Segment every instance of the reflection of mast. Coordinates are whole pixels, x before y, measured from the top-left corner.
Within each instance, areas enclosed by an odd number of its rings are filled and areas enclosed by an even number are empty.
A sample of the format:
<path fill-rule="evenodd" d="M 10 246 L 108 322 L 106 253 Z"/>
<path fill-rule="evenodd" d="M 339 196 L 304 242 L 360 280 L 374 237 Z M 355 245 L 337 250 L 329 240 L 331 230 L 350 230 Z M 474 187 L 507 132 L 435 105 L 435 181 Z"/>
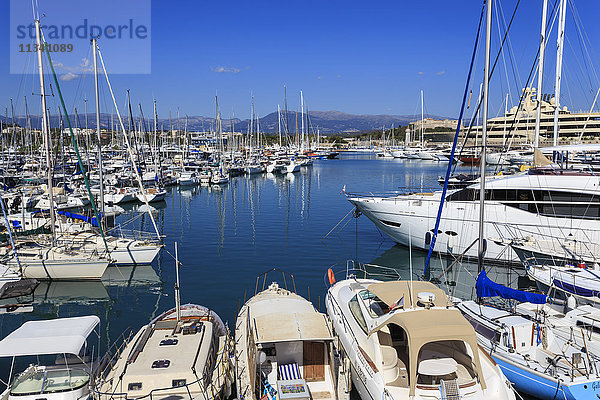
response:
<path fill-rule="evenodd" d="M 309 217 L 310 205 L 311 191 L 312 181 L 312 169 L 311 167 L 308 171 L 308 187 L 306 199 L 306 215 L 307 221 Z"/>
<path fill-rule="evenodd" d="M 256 226 L 255 209 L 253 195 L 252 185 L 255 180 L 253 179 L 247 179 L 248 195 L 250 210 L 251 221 L 252 235 L 252 241 L 253 245 L 255 243 L 256 235 Z"/>
<path fill-rule="evenodd" d="M 234 185 L 234 186 L 231 191 L 231 202 L 232 208 L 234 236 L 237 236 L 237 205 L 236 194 L 237 180 L 235 180 L 230 184 Z"/>
<path fill-rule="evenodd" d="M 216 192 L 217 196 L 217 201 L 218 223 L 218 249 L 220 253 L 224 245 L 224 232 L 226 219 L 225 216 L 225 202 L 223 196 L 224 196 L 223 191 L 218 189 Z"/>

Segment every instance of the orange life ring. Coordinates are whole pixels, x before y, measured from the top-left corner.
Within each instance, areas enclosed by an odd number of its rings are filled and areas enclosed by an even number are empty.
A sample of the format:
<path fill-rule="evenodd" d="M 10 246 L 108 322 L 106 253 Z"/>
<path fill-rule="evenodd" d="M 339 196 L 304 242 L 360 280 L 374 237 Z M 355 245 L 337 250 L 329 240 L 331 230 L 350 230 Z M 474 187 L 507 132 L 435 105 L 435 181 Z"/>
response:
<path fill-rule="evenodd" d="M 333 270 L 330 267 L 328 270 L 328 278 L 330 285 L 336 284 L 335 283 L 335 278 Z"/>

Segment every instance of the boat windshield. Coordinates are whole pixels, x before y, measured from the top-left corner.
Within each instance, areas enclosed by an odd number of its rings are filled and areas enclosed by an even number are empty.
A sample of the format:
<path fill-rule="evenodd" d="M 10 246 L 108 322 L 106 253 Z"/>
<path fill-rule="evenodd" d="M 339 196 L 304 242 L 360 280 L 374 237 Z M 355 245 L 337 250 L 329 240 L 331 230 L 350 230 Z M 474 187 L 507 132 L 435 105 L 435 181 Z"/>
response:
<path fill-rule="evenodd" d="M 385 314 L 389 311 L 387 304 L 385 303 L 374 294 L 367 290 L 363 290 L 359 293 L 371 317 L 376 318 L 381 316 Z"/>
<path fill-rule="evenodd" d="M 79 368 L 43 369 L 36 368 L 26 371 L 18 376 L 12 384 L 10 394 L 13 396 L 19 396 L 63 392 L 78 389 L 88 384 L 89 380 L 89 374 L 84 370 Z"/>

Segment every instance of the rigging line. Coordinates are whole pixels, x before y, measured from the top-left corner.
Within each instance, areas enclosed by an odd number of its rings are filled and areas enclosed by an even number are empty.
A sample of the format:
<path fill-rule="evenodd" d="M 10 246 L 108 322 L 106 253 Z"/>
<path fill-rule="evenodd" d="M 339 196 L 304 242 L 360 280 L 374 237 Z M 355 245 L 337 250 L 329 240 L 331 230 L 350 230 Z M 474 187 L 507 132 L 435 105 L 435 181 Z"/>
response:
<path fill-rule="evenodd" d="M 78 164 L 83 177 L 90 201 L 94 212 L 107 254 L 110 255 L 101 221 L 89 184 L 83 164 L 75 138 L 62 94 L 56 73 L 52 62 L 48 45 L 44 45 L 46 52 L 49 65 L 50 65 L 60 101 L 65 114 L 70 133 L 70 135 L 74 149 L 78 159 Z M 42 38 L 42 43 L 46 43 L 44 35 L 40 26 L 40 31 Z"/>
<path fill-rule="evenodd" d="M 107 72 L 104 64 L 102 55 L 99 48 L 97 50 L 102 65 L 106 80 L 113 102 L 118 118 L 121 128 L 123 132 L 129 154 L 130 155 L 132 164 L 141 192 L 151 220 L 159 241 L 162 241 L 162 238 L 160 234 L 153 215 L 151 211 L 150 206 L 147 199 L 146 192 L 144 187 L 135 161 L 135 157 L 128 138 L 126 134 L 125 127 L 122 120 L 110 82 L 108 78 Z"/>
<path fill-rule="evenodd" d="M 448 187 L 448 183 L 452 169 L 454 157 L 462 119 L 468 95 L 471 77 L 473 70 L 473 66 L 481 30 L 485 8 L 485 0 L 482 6 L 479 23 L 472 54 L 470 66 L 465 86 L 457 127 L 449 160 L 439 206 L 435 226 L 430 245 L 423 274 L 424 277 L 427 277 L 428 270 L 431 258 L 437 237 L 445 198 Z"/>
<path fill-rule="evenodd" d="M 521 88 L 521 79 L 517 69 L 516 68 L 516 64 L 517 64 L 514 52 L 512 48 L 512 44 L 510 36 L 508 36 L 508 32 L 509 26 L 506 31 L 507 49 L 512 72 L 513 72 L 513 78 L 515 82 L 517 89 Z M 500 11 L 503 24 L 505 24 L 504 15 L 501 8 Z M 513 16 L 514 18 L 514 13 Z M 512 18 L 511 21 L 512 23 Z"/>
<path fill-rule="evenodd" d="M 577 37 L 580 47 L 582 59 L 585 59 L 586 54 L 584 54 L 584 49 L 585 47 L 583 42 L 584 40 L 583 35 L 581 31 L 580 20 L 578 19 L 577 10 L 576 11 L 573 1 L 568 1 L 571 6 L 572 16 L 577 33 Z M 590 86 L 590 88 L 594 86 L 591 81 L 591 77 L 589 73 L 588 64 L 586 61 L 584 64 L 587 74 Z M 592 66 L 593 69 L 593 64 L 589 62 Z M 575 59 L 579 62 L 578 58 Z M 591 59 L 588 60 L 591 61 Z M 594 73 L 595 76 L 595 70 Z"/>
<path fill-rule="evenodd" d="M 580 28 L 583 42 L 588 44 L 588 46 L 584 46 L 589 64 L 591 67 L 596 83 L 598 83 L 598 76 L 593 62 L 594 58 L 590 53 L 589 49 L 593 50 L 590 52 L 594 53 L 592 44 L 587 34 L 587 31 L 584 30 L 582 21 L 577 10 L 571 1 L 571 6 L 574 19 L 576 16 L 577 20 L 576 27 Z"/>
<path fill-rule="evenodd" d="M 531 79 L 536 68 L 536 60 L 538 59 L 540 50 L 538 47 L 526 84 L 527 87 Z M 512 142 L 515 132 L 511 129 L 513 128 L 518 117 L 518 111 L 514 117 L 509 128 L 510 132 L 509 138 Z M 463 147 L 465 146 L 471 132 L 472 127 L 474 121 L 471 121 L 463 141 Z M 517 9 L 520 2 L 519 0 L 515 8 L 505 35 L 505 40 L 514 19 L 514 17 Z M 556 6 L 559 0 L 555 0 L 555 2 L 551 11 L 550 18 L 553 25 L 553 19 L 557 16 L 553 13 L 556 11 Z M 495 70 L 496 64 L 500 55 L 498 54 L 495 59 L 495 61 L 492 68 L 491 67 L 490 78 L 491 78 Z M 521 109 L 520 108 L 524 98 L 523 93 L 520 97 L 519 102 L 517 106 L 517 110 Z M 548 32 L 551 27 L 551 23 L 548 21 L 546 29 L 546 38 Z M 477 110 L 481 107 L 482 102 L 481 99 L 478 103 Z M 504 39 L 499 50 L 500 52 L 504 44 Z M 462 153 L 462 147 L 461 150 Z"/>
<path fill-rule="evenodd" d="M 496 7 L 495 7 L 497 23 L 498 33 L 499 40 L 501 40 L 501 31 L 500 20 L 499 9 L 501 10 L 500 6 L 499 1 L 496 1 Z M 507 88 L 510 97 L 510 87 L 508 73 L 506 65 L 506 61 L 504 53 L 503 52 L 502 57 L 505 75 L 506 76 Z M 502 79 L 500 79 L 500 83 L 501 91 L 503 94 L 505 93 Z M 501 105 L 500 106 L 500 111 L 502 106 L 506 100 L 504 98 L 503 101 Z"/>
<path fill-rule="evenodd" d="M 521 0 L 518 0 L 512 15 L 499 49 L 489 74 L 489 80 L 492 77 L 500 57 L 503 48 L 506 41 L 515 16 L 519 6 Z M 459 157 L 462 153 L 462 151 L 465 146 L 467 140 L 475 119 L 472 119 L 463 141 L 463 144 L 459 153 Z M 481 107 L 483 98 L 479 98 L 478 105 L 473 115 L 477 115 Z M 539 55 L 539 48 L 538 53 Z M 478 33 L 479 36 L 479 30 Z M 537 54 L 536 57 L 537 60 Z"/>
<path fill-rule="evenodd" d="M 570 50 L 573 55 L 572 59 L 573 57 L 576 61 L 577 65 L 583 76 L 587 74 L 587 76 L 590 86 L 590 90 L 592 86 L 591 79 L 589 75 L 589 71 L 584 70 L 582 66 L 578 56 L 576 53 L 575 48 L 570 41 L 569 36 L 565 35 L 565 38 L 568 46 L 564 46 Z M 589 102 L 588 91 L 584 87 L 584 85 L 579 74 L 573 74 L 576 78 L 582 93 L 585 97 L 585 100 Z M 568 92 L 570 102 L 571 106 L 575 104 L 572 99 L 569 85 L 566 83 L 566 88 Z M 570 71 L 567 65 L 565 65 L 565 71 Z M 565 84 L 567 81 L 565 78 Z"/>

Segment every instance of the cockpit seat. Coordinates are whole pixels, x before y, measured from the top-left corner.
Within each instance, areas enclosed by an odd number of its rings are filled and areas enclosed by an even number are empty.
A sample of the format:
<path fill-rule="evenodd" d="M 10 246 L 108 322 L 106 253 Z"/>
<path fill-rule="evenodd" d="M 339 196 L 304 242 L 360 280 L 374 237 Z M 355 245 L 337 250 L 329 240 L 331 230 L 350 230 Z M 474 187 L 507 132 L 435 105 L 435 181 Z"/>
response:
<path fill-rule="evenodd" d="M 380 346 L 382 357 L 382 370 L 383 378 L 386 383 L 395 381 L 397 379 L 399 371 L 398 368 L 398 359 L 396 351 L 393 347 L 385 345 Z"/>

